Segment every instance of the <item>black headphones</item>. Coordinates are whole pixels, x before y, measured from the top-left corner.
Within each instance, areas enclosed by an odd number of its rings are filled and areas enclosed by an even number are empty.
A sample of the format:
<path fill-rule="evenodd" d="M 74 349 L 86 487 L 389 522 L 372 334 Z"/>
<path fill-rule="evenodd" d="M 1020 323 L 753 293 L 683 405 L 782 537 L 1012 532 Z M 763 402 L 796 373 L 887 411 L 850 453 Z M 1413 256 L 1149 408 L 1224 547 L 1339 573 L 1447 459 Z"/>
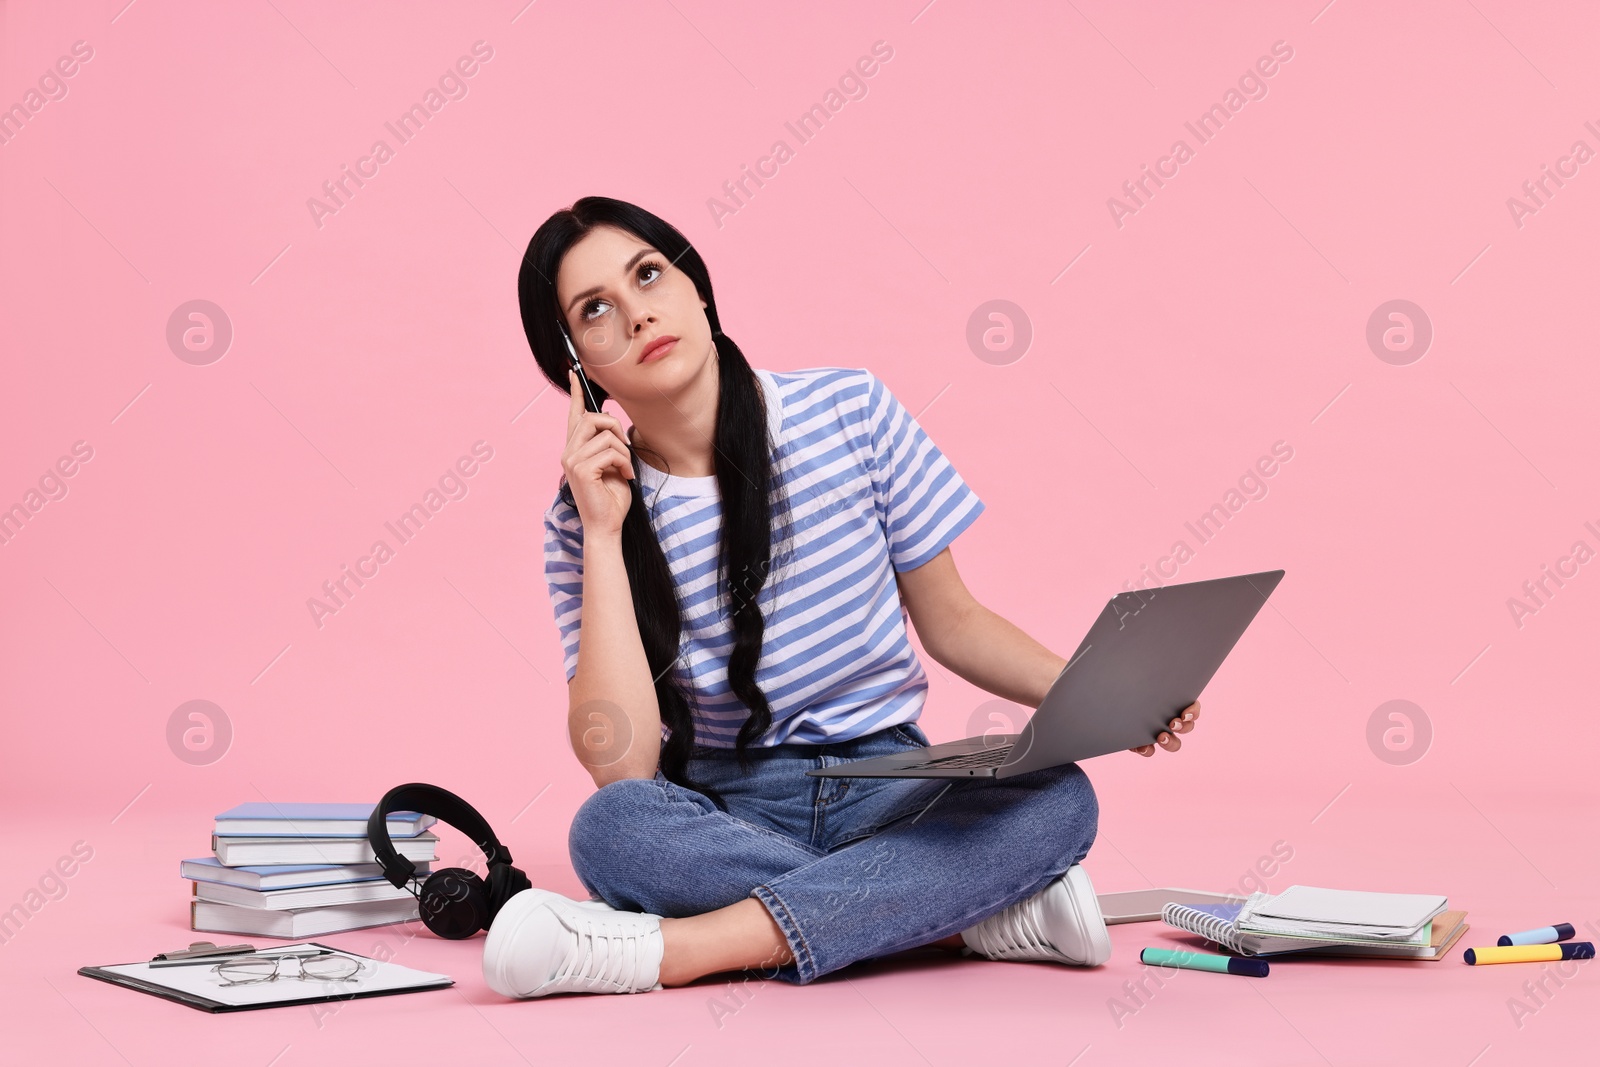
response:
<path fill-rule="evenodd" d="M 386 879 L 399 889 L 415 876 L 416 864 L 396 851 L 387 832 L 387 815 L 393 811 L 414 811 L 433 816 L 468 835 L 483 851 L 488 859 L 487 881 L 468 869 L 453 867 L 431 872 L 416 893 L 421 920 L 430 931 L 445 939 L 464 939 L 488 928 L 503 905 L 514 895 L 532 886 L 525 872 L 513 866 L 511 853 L 497 838 L 485 819 L 460 797 L 442 788 L 422 783 L 410 783 L 392 788 L 375 807 L 369 818 L 367 838 Z"/>

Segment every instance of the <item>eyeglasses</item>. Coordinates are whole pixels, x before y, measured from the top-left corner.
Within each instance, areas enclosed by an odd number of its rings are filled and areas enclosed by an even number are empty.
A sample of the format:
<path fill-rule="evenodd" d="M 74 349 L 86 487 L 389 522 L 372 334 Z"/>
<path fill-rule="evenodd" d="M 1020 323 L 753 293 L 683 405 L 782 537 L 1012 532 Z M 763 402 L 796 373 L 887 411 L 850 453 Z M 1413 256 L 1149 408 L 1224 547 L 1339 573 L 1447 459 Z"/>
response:
<path fill-rule="evenodd" d="M 355 982 L 365 967 L 362 962 L 349 956 L 324 951 L 311 955 L 288 954 L 273 956 L 262 955 L 244 956 L 219 963 L 209 969 L 222 979 L 222 986 L 230 986 L 275 981 L 280 977 L 279 968 L 284 960 L 294 960 L 300 965 L 294 977 L 300 980 Z"/>

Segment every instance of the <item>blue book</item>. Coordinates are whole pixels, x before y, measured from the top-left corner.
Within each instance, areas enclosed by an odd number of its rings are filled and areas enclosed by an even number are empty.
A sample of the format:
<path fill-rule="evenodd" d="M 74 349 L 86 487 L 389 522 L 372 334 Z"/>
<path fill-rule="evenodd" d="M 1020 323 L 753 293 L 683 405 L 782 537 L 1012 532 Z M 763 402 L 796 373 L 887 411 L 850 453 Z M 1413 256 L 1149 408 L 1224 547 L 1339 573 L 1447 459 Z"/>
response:
<path fill-rule="evenodd" d="M 215 834 L 228 837 L 320 837 L 363 838 L 367 837 L 367 822 L 376 804 L 264 802 L 247 802 L 215 816 Z M 397 811 L 388 813 L 386 820 L 388 834 L 394 839 L 416 837 L 437 821 L 436 817 L 415 812 Z"/>

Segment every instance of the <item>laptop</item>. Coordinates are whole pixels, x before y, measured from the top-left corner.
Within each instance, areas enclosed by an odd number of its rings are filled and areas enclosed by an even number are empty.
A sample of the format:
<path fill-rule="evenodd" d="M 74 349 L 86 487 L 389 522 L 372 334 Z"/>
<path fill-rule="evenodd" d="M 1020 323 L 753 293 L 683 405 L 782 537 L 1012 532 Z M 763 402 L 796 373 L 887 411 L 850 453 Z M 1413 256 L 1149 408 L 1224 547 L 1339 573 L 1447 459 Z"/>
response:
<path fill-rule="evenodd" d="M 1286 572 L 1280 569 L 1117 594 L 1108 601 L 1081 643 L 1019 734 L 994 733 L 806 771 L 807 776 L 838 778 L 867 777 L 915 778 L 1006 777 L 1150 744 L 1178 712 L 1194 703 Z"/>

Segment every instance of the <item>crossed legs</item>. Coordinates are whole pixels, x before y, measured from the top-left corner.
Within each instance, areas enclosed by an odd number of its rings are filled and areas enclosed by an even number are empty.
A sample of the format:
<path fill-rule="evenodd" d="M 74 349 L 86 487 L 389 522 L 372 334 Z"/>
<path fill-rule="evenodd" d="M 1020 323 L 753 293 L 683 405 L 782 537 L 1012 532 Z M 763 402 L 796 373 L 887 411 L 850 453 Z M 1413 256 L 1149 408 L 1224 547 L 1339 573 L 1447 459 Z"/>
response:
<path fill-rule="evenodd" d="M 574 866 L 587 889 L 614 908 L 661 915 L 663 985 L 680 985 L 723 970 L 759 969 L 789 982 L 804 983 L 854 961 L 927 944 L 960 947 L 960 931 L 1037 892 L 1086 854 L 1094 838 L 1098 808 L 1089 780 L 1075 764 L 1003 779 L 956 780 L 934 803 L 890 823 L 872 835 L 828 852 L 718 810 L 705 796 L 660 779 L 626 779 L 608 784 L 586 800 L 574 818 L 568 841 Z"/>

